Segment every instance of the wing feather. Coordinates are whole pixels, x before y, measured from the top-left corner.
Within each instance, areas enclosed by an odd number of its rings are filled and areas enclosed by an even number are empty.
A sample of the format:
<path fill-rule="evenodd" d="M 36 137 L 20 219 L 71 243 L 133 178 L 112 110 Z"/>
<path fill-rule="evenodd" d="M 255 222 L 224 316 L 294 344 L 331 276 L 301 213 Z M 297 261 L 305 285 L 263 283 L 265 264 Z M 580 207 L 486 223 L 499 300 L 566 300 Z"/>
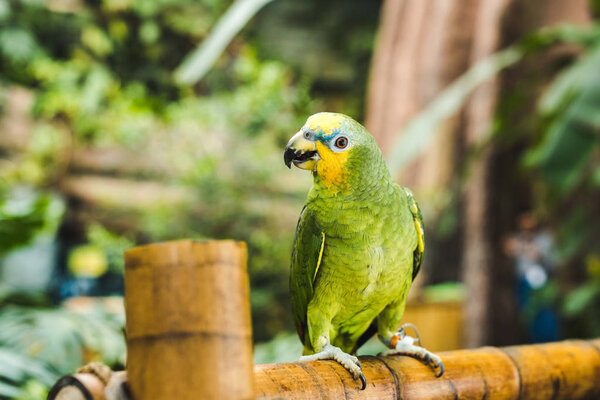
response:
<path fill-rule="evenodd" d="M 403 188 L 407 196 L 409 208 L 413 216 L 413 220 L 417 237 L 417 245 L 413 253 L 413 266 L 412 278 L 413 282 L 421 268 L 424 251 L 424 230 L 422 213 L 411 191 L 406 188 Z"/>
<path fill-rule="evenodd" d="M 306 206 L 304 206 L 297 225 L 296 232 L 291 259 L 290 274 L 290 297 L 292 309 L 298 333 L 302 342 L 305 343 L 305 336 L 307 329 L 307 310 L 308 304 L 313 295 L 314 286 L 317 276 L 325 245 L 325 234 L 319 229 L 313 216 Z"/>

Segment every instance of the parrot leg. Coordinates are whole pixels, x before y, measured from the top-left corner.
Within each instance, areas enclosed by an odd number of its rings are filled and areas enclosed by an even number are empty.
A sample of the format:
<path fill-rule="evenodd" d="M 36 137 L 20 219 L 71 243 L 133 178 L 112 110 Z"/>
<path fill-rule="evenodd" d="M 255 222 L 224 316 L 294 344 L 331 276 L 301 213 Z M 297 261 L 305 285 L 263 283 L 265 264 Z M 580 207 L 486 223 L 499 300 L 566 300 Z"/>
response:
<path fill-rule="evenodd" d="M 366 380 L 362 372 L 362 367 L 360 362 L 357 357 L 344 352 L 338 347 L 332 345 L 327 341 L 322 351 L 315 354 L 300 357 L 300 361 L 332 360 L 334 360 L 343 366 L 347 370 L 348 370 L 354 379 L 360 379 L 362 385 L 361 390 L 366 389 Z"/>
<path fill-rule="evenodd" d="M 403 324 L 400 328 L 391 338 L 382 340 L 390 349 L 380 354 L 382 356 L 403 355 L 415 358 L 436 371 L 436 377 L 441 377 L 444 373 L 444 365 L 440 357 L 437 355 L 420 346 L 421 344 L 418 332 L 413 324 Z M 405 332 L 406 327 L 412 327 L 416 333 L 416 338 L 407 335 Z M 415 345 L 416 342 L 420 345 Z"/>

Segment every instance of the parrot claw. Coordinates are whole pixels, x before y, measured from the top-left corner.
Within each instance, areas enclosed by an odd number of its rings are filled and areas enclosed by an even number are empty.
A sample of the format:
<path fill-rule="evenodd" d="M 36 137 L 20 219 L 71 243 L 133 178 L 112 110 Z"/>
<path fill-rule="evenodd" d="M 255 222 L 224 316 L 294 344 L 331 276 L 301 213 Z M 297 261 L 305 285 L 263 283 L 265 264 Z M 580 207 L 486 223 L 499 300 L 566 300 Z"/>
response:
<path fill-rule="evenodd" d="M 439 375 L 438 373 L 436 373 L 436 377 L 438 378 L 442 376 L 444 374 L 445 370 L 443 362 L 440 361 L 439 367 L 440 369 Z M 436 369 L 436 367 L 432 367 L 435 369 Z"/>
<path fill-rule="evenodd" d="M 334 360 L 340 364 L 352 375 L 354 379 L 360 379 L 362 385 L 361 390 L 366 389 L 366 379 L 362 372 L 362 366 L 357 357 L 343 352 L 341 349 L 330 344 L 326 344 L 321 352 L 314 354 L 300 357 L 300 361 Z"/>
<path fill-rule="evenodd" d="M 361 389 L 361 390 L 365 390 L 367 384 L 366 379 L 364 376 L 365 375 L 361 372 L 360 376 L 359 377 L 361 381 L 362 384 Z"/>
<path fill-rule="evenodd" d="M 361 385 L 361 390 L 365 390 L 367 384 L 366 379 L 363 373 L 362 372 L 362 365 L 358 359 L 356 362 L 357 366 L 361 369 L 361 373 L 359 377 L 359 378 L 361 381 L 362 387 Z"/>
<path fill-rule="evenodd" d="M 440 377 L 444 374 L 445 370 L 444 365 L 441 359 L 442 358 L 436 357 L 438 358 L 434 360 L 431 355 L 436 356 L 432 353 L 427 353 L 425 359 L 423 360 L 424 364 L 428 365 L 429 366 L 436 371 L 436 377 Z M 439 374 L 437 371 L 438 367 L 440 369 Z"/>

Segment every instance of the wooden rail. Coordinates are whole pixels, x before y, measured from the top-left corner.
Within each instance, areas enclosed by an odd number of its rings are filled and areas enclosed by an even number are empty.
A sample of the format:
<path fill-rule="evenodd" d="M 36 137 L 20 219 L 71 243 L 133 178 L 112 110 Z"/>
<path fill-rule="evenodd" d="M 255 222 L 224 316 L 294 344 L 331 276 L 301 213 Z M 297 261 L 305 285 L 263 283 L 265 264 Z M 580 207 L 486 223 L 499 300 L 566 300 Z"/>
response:
<path fill-rule="evenodd" d="M 600 399 L 600 339 L 587 341 L 577 340 L 545 344 L 496 348 L 491 347 L 440 353 L 447 369 L 443 377 L 435 378 L 431 369 L 408 357 L 360 357 L 368 384 L 366 390 L 360 391 L 358 382 L 352 379 L 345 369 L 333 361 L 257 365 L 252 372 L 247 276 L 245 266 L 245 245 L 234 242 L 206 242 L 180 241 L 136 248 L 126 253 L 125 299 L 127 320 L 128 372 L 111 372 L 92 366 L 85 368 L 75 375 L 62 378 L 50 392 L 49 400 L 81 400 L 244 399 L 254 398 L 269 399 L 486 399 L 559 400 Z"/>
<path fill-rule="evenodd" d="M 405 357 L 360 357 L 368 384 L 364 393 L 358 390 L 359 384 L 353 380 L 345 370 L 334 362 L 320 362 L 258 365 L 254 368 L 258 397 L 270 399 L 281 398 L 366 399 L 408 399 L 412 400 L 467 399 L 505 400 L 509 399 L 554 400 L 600 399 L 600 341 L 568 341 L 548 344 L 497 348 L 489 347 L 472 350 L 463 350 L 440 353 L 447 369 L 443 377 L 436 378 L 431 370 L 415 360 Z"/>

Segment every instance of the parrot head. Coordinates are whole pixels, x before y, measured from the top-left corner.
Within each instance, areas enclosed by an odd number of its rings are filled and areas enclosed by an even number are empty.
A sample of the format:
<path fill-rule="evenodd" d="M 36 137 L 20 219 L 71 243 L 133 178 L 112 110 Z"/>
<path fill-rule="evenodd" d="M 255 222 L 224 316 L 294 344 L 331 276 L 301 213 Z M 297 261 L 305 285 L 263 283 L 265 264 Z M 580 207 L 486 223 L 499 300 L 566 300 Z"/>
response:
<path fill-rule="evenodd" d="M 284 153 L 284 162 L 290 169 L 292 163 L 299 168 L 312 171 L 314 176 L 328 187 L 337 191 L 348 187 L 351 183 L 352 178 L 364 177 L 369 168 L 381 166 L 372 163 L 383 164 L 383 157 L 372 136 L 365 128 L 353 119 L 343 114 L 322 112 L 309 117 L 304 126 L 289 140 Z"/>

